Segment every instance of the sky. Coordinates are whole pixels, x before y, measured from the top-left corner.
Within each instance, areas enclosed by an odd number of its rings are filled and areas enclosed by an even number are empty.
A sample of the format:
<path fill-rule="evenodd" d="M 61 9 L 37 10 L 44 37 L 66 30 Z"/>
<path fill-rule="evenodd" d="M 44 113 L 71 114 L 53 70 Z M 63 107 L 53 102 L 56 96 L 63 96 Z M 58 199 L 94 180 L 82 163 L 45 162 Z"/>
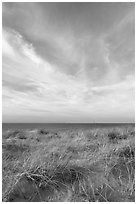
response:
<path fill-rule="evenodd" d="M 66 2 L 22 3 L 3 2 L 2 5 L 2 116 L 3 122 L 18 122 L 81 123 L 104 122 L 134 122 L 135 106 L 135 27 L 135 3 L 105 2 Z"/>

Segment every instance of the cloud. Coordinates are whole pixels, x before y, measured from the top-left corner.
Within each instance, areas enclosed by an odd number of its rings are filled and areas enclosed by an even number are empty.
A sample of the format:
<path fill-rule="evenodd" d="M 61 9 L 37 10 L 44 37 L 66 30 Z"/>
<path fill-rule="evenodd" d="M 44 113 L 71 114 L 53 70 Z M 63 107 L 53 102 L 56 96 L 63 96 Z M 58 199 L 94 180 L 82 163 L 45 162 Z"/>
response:
<path fill-rule="evenodd" d="M 111 31 L 107 33 L 105 39 L 108 44 L 108 49 L 109 47 L 110 52 L 109 56 L 110 60 L 116 62 L 114 63 L 120 66 L 118 66 L 119 72 L 120 74 L 125 76 L 127 74 L 134 74 L 134 70 L 135 64 L 134 60 L 135 58 L 135 14 L 133 9 L 131 13 L 130 11 L 118 24 L 113 27 Z"/>
<path fill-rule="evenodd" d="M 12 58 L 15 57 L 13 48 L 11 47 L 13 46 L 10 46 L 6 39 L 6 35 L 5 37 L 6 33 L 3 33 L 2 38 L 2 51 L 3 55 L 7 55 Z"/>
<path fill-rule="evenodd" d="M 5 80 L 3 78 L 3 83 L 2 83 L 4 87 L 6 87 L 12 90 L 22 92 L 31 92 L 35 93 L 38 92 L 38 88 L 34 82 L 33 81 L 21 80 L 23 81 L 17 80 L 16 81 L 14 80 L 15 81 Z M 14 79 L 13 77 L 12 79 Z"/>
<path fill-rule="evenodd" d="M 80 8 L 85 14 L 75 14 L 76 4 L 74 8 L 69 4 L 72 14 L 68 21 L 69 26 L 65 26 L 69 13 L 65 14 L 57 5 L 57 9 L 53 6 L 42 7 L 42 4 L 29 3 L 27 7 L 25 3 L 14 3 L 12 4 L 4 4 L 3 38 L 3 113 L 5 118 L 11 117 L 13 114 L 15 119 L 23 117 L 25 122 L 25 114 L 27 119 L 35 121 L 35 117 L 41 121 L 55 121 L 83 122 L 87 121 L 91 122 L 94 120 L 101 121 L 110 121 L 110 118 L 119 121 L 129 120 L 126 114 L 132 116 L 129 118 L 134 118 L 134 29 L 134 16 L 130 8 L 126 15 L 126 9 L 116 17 L 109 14 L 111 17 L 103 28 L 96 26 L 96 23 L 101 26 L 100 17 L 97 21 L 92 17 L 97 15 L 90 13 L 86 5 L 84 11 L 82 4 Z M 73 20 L 82 24 L 74 28 Z M 93 29 L 88 29 L 90 24 L 89 19 L 92 21 Z M 81 28 L 85 28 L 85 31 L 78 32 Z M 88 18 L 88 21 L 85 27 L 84 23 Z M 99 10 L 102 11 L 101 7 L 97 7 Z M 62 7 L 66 9 L 66 4 Z M 60 16 L 65 16 L 63 20 Z M 100 16 L 104 16 L 104 12 Z M 56 21 L 52 25 L 53 20 Z M 88 15 L 84 12 L 87 11 Z M 103 21 L 105 25 L 105 19 Z M 61 14 L 58 13 L 60 10 Z"/>

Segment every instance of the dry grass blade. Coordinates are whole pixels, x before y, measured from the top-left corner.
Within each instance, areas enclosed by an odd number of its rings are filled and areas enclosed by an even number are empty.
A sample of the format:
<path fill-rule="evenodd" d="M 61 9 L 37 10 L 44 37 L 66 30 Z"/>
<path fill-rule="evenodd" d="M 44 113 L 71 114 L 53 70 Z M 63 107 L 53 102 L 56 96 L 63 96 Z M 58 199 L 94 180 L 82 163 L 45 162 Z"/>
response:
<path fill-rule="evenodd" d="M 66 201 L 75 202 L 81 202 L 85 201 L 96 202 L 126 202 L 135 200 L 135 158 L 134 135 L 129 133 L 134 132 L 134 127 L 124 127 L 123 126 L 116 128 L 100 128 L 88 130 L 65 130 L 61 130 L 54 135 L 46 130 L 30 132 L 25 132 L 25 136 L 19 135 L 18 131 L 6 136 L 3 142 L 3 201 L 22 202 L 62 202 Z"/>

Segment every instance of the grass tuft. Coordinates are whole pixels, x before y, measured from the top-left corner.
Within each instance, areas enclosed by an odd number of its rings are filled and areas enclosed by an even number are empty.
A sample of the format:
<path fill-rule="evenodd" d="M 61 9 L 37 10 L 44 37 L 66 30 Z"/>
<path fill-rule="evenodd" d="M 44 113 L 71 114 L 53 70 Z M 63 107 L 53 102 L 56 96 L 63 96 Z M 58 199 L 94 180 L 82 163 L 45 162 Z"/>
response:
<path fill-rule="evenodd" d="M 16 202 L 96 202 L 135 202 L 135 157 L 134 134 L 134 127 L 128 126 L 113 128 L 102 128 L 87 130 L 60 130 L 56 133 L 50 132 L 46 133 L 37 131 L 28 132 L 26 131 L 22 133 L 25 138 L 19 136 L 20 132 L 14 132 L 9 138 L 9 132 L 7 137 L 3 134 L 3 201 Z M 112 142 L 116 140 L 118 142 Z"/>

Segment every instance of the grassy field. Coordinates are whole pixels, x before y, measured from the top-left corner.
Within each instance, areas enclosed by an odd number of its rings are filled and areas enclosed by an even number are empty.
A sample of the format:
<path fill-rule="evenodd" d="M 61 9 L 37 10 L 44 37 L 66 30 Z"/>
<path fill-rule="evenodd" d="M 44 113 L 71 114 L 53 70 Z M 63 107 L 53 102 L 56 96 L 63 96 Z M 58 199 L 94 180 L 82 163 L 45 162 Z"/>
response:
<path fill-rule="evenodd" d="M 3 201 L 15 202 L 24 201 L 31 202 L 35 201 L 66 202 L 113 202 L 135 202 L 135 179 L 134 175 L 135 171 L 135 131 L 134 126 L 126 125 L 112 128 L 97 128 L 84 130 L 80 129 L 75 130 L 73 129 L 53 131 L 48 131 L 45 129 L 30 131 L 12 131 L 3 133 L 3 175 L 2 173 L 3 181 Z"/>

